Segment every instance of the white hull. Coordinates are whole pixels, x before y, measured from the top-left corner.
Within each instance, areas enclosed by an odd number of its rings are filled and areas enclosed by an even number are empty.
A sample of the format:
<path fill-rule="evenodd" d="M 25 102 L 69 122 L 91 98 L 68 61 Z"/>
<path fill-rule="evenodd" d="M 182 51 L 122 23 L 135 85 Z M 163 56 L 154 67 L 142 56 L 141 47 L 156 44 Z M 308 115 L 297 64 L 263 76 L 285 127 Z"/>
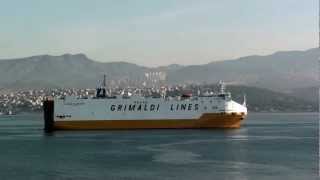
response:
<path fill-rule="evenodd" d="M 182 100 L 168 100 L 161 98 L 155 98 L 133 97 L 127 99 L 123 98 L 111 99 L 78 99 L 75 97 L 68 97 L 65 99 L 54 99 L 54 115 L 55 121 L 70 121 L 77 120 L 75 121 L 100 120 L 159 120 L 157 119 L 175 120 L 179 119 L 192 120 L 200 118 L 203 114 L 230 113 L 242 114 L 247 115 L 247 108 L 231 100 L 226 100 L 220 97 L 214 97 L 199 97 Z"/>

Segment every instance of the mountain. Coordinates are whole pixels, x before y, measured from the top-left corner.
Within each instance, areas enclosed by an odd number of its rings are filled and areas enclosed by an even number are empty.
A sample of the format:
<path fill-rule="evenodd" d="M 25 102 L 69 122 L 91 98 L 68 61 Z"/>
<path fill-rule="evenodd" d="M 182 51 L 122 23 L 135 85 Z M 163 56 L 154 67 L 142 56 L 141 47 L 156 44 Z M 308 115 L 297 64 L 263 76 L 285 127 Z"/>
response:
<path fill-rule="evenodd" d="M 318 60 L 320 53 L 320 49 L 311 49 L 304 51 L 293 51 L 279 52 L 265 56 L 253 56 L 243 57 L 238 59 L 215 62 L 203 65 L 198 65 L 184 66 L 176 64 L 154 68 L 150 68 L 124 62 L 118 62 L 104 63 L 91 60 L 83 54 L 66 54 L 59 56 L 42 55 L 16 59 L 0 60 L 0 88 L 18 88 L 27 87 L 31 88 L 38 87 L 95 87 L 97 84 L 97 79 L 101 79 L 102 74 L 106 74 L 111 79 L 123 79 L 138 80 L 144 78 L 145 72 L 156 71 L 163 71 L 167 73 L 167 78 L 168 82 L 173 84 L 186 82 L 201 83 L 201 82 L 212 83 L 222 80 L 232 84 L 238 84 L 248 86 L 255 86 L 283 92 L 294 89 L 317 86 L 317 80 Z"/>
<path fill-rule="evenodd" d="M 227 87 L 227 90 L 231 92 L 235 101 L 239 102 L 243 102 L 243 95 L 246 94 L 247 104 L 249 111 L 264 112 L 314 112 L 318 111 L 318 102 L 309 100 L 302 97 L 291 94 L 282 93 L 260 88 L 254 87 L 240 86 L 236 86 L 232 85 L 232 86 Z"/>
<path fill-rule="evenodd" d="M 205 65 L 186 66 L 175 71 L 171 71 L 168 75 L 169 81 L 177 83 L 187 80 L 191 82 L 205 82 L 210 83 L 222 80 L 233 83 L 266 88 L 276 90 L 284 91 L 290 89 L 308 87 L 317 85 L 318 71 L 318 62 L 320 55 L 320 50 L 318 49 L 312 49 L 305 51 L 295 51 L 279 52 L 266 56 L 252 56 L 244 57 L 234 60 L 230 60 L 210 63 Z"/>
<path fill-rule="evenodd" d="M 292 96 L 298 97 L 307 101 L 311 102 L 318 103 L 319 99 L 319 87 L 308 87 L 304 88 L 292 89 L 288 94 Z"/>
<path fill-rule="evenodd" d="M 69 54 L 65 54 L 61 56 L 54 56 L 44 55 L 18 59 L 8 60 L 0 60 L 0 86 L 3 87 L 13 88 L 30 87 L 28 88 L 37 87 L 95 87 L 97 83 L 97 79 L 101 79 L 102 74 L 106 73 L 113 78 L 135 78 L 143 76 L 146 68 L 134 64 L 122 62 L 104 63 L 94 61 L 88 58 L 83 54 L 77 54 L 73 55 Z"/>

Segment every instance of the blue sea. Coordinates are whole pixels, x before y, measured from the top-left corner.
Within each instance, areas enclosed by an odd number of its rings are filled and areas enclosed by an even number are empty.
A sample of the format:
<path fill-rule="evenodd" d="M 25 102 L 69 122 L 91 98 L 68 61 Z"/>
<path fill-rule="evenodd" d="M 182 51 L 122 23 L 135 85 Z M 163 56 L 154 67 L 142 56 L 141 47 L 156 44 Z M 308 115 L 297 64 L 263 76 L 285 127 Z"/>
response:
<path fill-rule="evenodd" d="M 75 179 L 80 180 L 85 179 L 140 180 L 230 180 L 282 180 L 286 179 L 295 180 L 309 180 L 318 179 L 318 113 L 273 113 L 250 113 L 240 129 L 226 130 L 144 130 L 100 131 L 59 131 L 48 135 L 43 132 L 42 114 L 27 114 L 11 116 L 0 116 L 0 180 L 14 180 L 18 179 L 27 180 Z"/>

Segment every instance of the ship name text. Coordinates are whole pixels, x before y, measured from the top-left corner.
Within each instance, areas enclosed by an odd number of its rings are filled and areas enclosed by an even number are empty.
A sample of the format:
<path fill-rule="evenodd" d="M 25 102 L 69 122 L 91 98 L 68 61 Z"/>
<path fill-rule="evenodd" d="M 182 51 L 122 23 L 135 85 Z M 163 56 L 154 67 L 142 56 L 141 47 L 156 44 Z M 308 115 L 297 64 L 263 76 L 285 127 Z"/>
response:
<path fill-rule="evenodd" d="M 110 110 L 113 112 L 138 111 L 159 111 L 160 107 L 160 104 L 113 104 L 110 106 Z M 169 106 L 169 110 L 172 111 L 195 111 L 199 110 L 199 104 L 193 104 L 189 103 L 191 104 L 172 104 Z"/>

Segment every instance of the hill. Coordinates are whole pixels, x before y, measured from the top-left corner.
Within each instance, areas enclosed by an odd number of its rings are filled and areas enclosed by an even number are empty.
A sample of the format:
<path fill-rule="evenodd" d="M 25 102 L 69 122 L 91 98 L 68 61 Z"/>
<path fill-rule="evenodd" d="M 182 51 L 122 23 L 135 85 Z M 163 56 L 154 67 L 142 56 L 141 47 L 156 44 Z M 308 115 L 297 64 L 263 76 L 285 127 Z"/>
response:
<path fill-rule="evenodd" d="M 146 68 L 134 64 L 122 62 L 106 63 L 96 62 L 88 58 L 83 54 L 77 54 L 73 55 L 69 54 L 65 54 L 61 56 L 55 56 L 43 55 L 11 60 L 4 60 L 0 61 L 0 86 L 10 88 L 21 88 L 30 87 L 28 88 L 47 87 L 95 87 L 97 83 L 97 79 L 101 79 L 102 74 L 106 73 L 116 79 L 121 78 L 135 78 L 143 76 Z"/>
<path fill-rule="evenodd" d="M 302 98 L 298 96 L 289 95 L 284 93 L 275 92 L 267 89 L 258 88 L 254 87 L 238 86 L 229 86 L 228 89 L 233 95 L 233 99 L 239 102 L 243 102 L 243 95 L 246 94 L 247 100 L 247 106 L 250 111 L 263 112 L 314 112 L 318 111 L 318 101 L 310 101 Z"/>
<path fill-rule="evenodd" d="M 267 89 L 283 91 L 290 89 L 301 88 L 317 85 L 318 60 L 320 56 L 320 49 L 311 49 L 306 51 L 295 51 L 279 52 L 266 56 L 252 56 L 244 57 L 234 60 L 230 60 L 210 63 L 205 65 L 186 66 L 175 71 L 170 71 L 168 75 L 170 82 L 181 82 L 185 81 L 194 82 L 205 82 L 209 83 L 216 82 L 222 79 L 227 82 L 231 82 L 237 84 L 267 88 Z"/>

